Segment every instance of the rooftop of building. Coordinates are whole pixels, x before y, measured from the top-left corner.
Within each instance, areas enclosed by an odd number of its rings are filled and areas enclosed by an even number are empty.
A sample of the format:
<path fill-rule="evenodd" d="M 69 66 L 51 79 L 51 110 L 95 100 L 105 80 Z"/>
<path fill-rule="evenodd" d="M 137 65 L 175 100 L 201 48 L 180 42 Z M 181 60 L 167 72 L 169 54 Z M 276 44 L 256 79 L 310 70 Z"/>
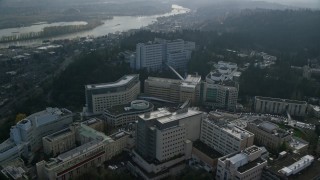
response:
<path fill-rule="evenodd" d="M 8 139 L 4 141 L 0 144 L 0 154 L 5 152 L 9 150 L 10 149 L 11 149 L 17 145 L 10 139 Z"/>
<path fill-rule="evenodd" d="M 223 157 L 223 155 L 214 149 L 205 144 L 199 140 L 198 140 L 194 142 L 193 143 L 193 147 L 197 149 L 211 158 L 214 159 L 218 158 Z"/>
<path fill-rule="evenodd" d="M 131 114 L 132 113 L 139 113 L 143 112 L 147 110 L 150 110 L 154 108 L 154 105 L 151 103 L 147 101 L 141 100 L 137 101 L 137 100 L 127 104 L 113 106 L 105 110 L 105 113 L 115 116 L 127 113 Z"/>
<path fill-rule="evenodd" d="M 198 74 L 194 75 L 189 75 L 191 74 L 187 75 L 186 79 L 185 77 L 185 82 L 198 84 L 199 83 L 201 82 L 201 76 L 197 75 Z"/>
<path fill-rule="evenodd" d="M 109 88 L 122 86 L 127 84 L 136 78 L 140 77 L 139 76 L 138 74 L 134 74 L 130 75 L 126 75 L 121 78 L 115 82 L 107 83 L 96 84 L 86 85 L 86 89 L 98 89 Z"/>
<path fill-rule="evenodd" d="M 254 145 L 252 146 L 247 148 L 242 152 L 247 155 L 253 154 L 259 151 L 262 151 L 262 148 L 260 147 L 258 147 Z"/>
<path fill-rule="evenodd" d="M 217 120 L 208 118 L 204 120 L 206 121 L 220 128 L 220 129 L 234 137 L 238 138 L 239 139 L 245 139 L 243 138 L 254 136 L 254 134 L 242 128 L 237 126 L 232 123 L 230 123 L 230 121 L 222 119 Z"/>
<path fill-rule="evenodd" d="M 307 105 L 307 102 L 305 101 L 301 101 L 295 100 L 285 99 L 275 98 L 267 97 L 257 96 L 255 97 L 256 101 L 258 98 L 259 100 L 272 101 L 284 103 L 289 103 L 296 104 Z"/>
<path fill-rule="evenodd" d="M 238 168 L 238 172 L 243 173 L 257 166 L 258 166 L 263 163 L 267 161 L 261 158 L 258 158 L 254 160 L 245 164 L 246 165 L 241 166 Z"/>
<path fill-rule="evenodd" d="M 264 121 L 259 119 L 257 119 L 250 122 L 248 123 L 254 125 L 260 129 L 270 134 L 274 134 L 272 135 L 282 138 L 287 136 L 291 134 L 290 133 L 283 129 L 279 128 L 279 126 L 275 124 L 268 121 Z"/>
<path fill-rule="evenodd" d="M 60 139 L 58 138 L 63 137 L 72 133 L 72 130 L 70 128 L 66 128 L 66 129 L 61 130 L 55 133 L 49 135 L 45 137 L 44 138 L 49 141 L 51 142 L 56 139 Z"/>
<path fill-rule="evenodd" d="M 302 170 L 306 167 L 310 165 L 310 164 L 314 159 L 314 157 L 310 155 L 305 155 L 307 156 L 304 156 L 299 160 L 295 162 L 289 166 L 285 167 L 280 170 L 280 172 L 284 174 L 291 175 L 294 171 L 298 171 L 298 172 Z"/>
<path fill-rule="evenodd" d="M 313 106 L 313 110 L 317 112 L 320 112 L 320 106 Z"/>
<path fill-rule="evenodd" d="M 293 164 L 300 160 L 302 160 L 300 159 L 306 155 L 307 154 L 299 153 L 300 154 L 294 153 L 289 153 L 284 157 L 282 157 L 268 162 L 268 167 L 267 169 L 274 174 L 278 176 L 284 176 L 280 171 L 282 168 L 291 166 Z M 306 168 L 302 171 L 299 173 L 290 176 L 289 179 L 302 180 L 311 179 L 315 179 L 320 176 L 320 171 L 319 173 L 320 165 L 320 161 L 313 161 L 312 165 Z"/>
<path fill-rule="evenodd" d="M 131 134 L 125 131 L 120 131 L 118 132 L 117 132 L 109 136 L 111 139 L 115 141 L 123 137 L 128 136 Z"/>
<path fill-rule="evenodd" d="M 33 114 L 22 120 L 17 123 L 17 125 L 21 125 L 26 124 L 30 121 L 32 122 L 32 125 L 37 126 L 41 126 L 57 120 L 61 118 L 60 117 L 67 115 L 71 115 L 72 113 L 72 112 L 68 110 L 63 108 L 61 109 L 57 108 L 53 108 L 49 107 L 50 108 L 45 108 L 47 109 Z"/>
<path fill-rule="evenodd" d="M 82 122 L 80 123 L 88 126 L 95 124 L 98 124 L 104 122 L 100 119 L 96 118 L 89 118 L 91 119 Z"/>
<path fill-rule="evenodd" d="M 94 129 L 88 126 L 81 124 L 79 130 L 78 128 L 78 133 L 83 136 L 87 137 L 91 137 L 89 138 L 94 139 L 100 141 L 112 141 L 110 137 L 105 135 L 105 134 Z"/>
<path fill-rule="evenodd" d="M 170 116 L 165 116 L 158 118 L 157 119 L 158 122 L 162 124 L 164 124 L 174 121 L 182 119 L 196 115 L 201 114 L 203 113 L 201 112 L 196 110 L 190 109 L 189 109 L 185 111 L 180 113 L 178 111 L 171 114 L 171 116 L 169 115 Z"/>
<path fill-rule="evenodd" d="M 304 148 L 310 144 L 306 141 L 304 141 L 304 140 L 297 137 L 292 137 L 292 139 L 288 142 L 290 147 L 293 149 L 295 150 L 293 151 L 298 151 Z"/>
<path fill-rule="evenodd" d="M 158 77 L 150 77 L 150 76 L 144 81 L 152 81 L 157 82 L 170 83 L 181 84 L 181 81 L 183 80 L 177 79 L 164 78 Z"/>
<path fill-rule="evenodd" d="M 150 112 L 151 113 L 146 113 L 142 115 L 139 115 L 140 118 L 146 121 L 149 120 L 151 120 L 167 116 L 170 116 L 172 114 L 168 109 L 164 108 L 159 108 L 158 110 Z"/>

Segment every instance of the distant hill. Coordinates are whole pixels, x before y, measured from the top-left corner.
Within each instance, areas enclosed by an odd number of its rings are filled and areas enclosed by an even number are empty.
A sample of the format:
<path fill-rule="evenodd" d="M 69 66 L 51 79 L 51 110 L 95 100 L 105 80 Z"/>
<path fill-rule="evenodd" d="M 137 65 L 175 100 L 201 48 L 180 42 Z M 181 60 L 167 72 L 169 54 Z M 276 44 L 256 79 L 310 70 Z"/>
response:
<path fill-rule="evenodd" d="M 270 49 L 276 49 L 280 51 L 310 51 L 316 54 L 320 55 L 320 11 L 304 10 L 270 10 L 262 9 L 248 10 L 249 9 L 233 14 L 228 14 L 212 20 L 208 19 L 202 26 L 202 30 L 210 30 L 216 31 L 223 36 L 225 35 L 230 37 L 232 34 L 233 38 L 229 40 L 233 43 L 241 43 L 254 44 L 257 46 L 261 46 Z"/>

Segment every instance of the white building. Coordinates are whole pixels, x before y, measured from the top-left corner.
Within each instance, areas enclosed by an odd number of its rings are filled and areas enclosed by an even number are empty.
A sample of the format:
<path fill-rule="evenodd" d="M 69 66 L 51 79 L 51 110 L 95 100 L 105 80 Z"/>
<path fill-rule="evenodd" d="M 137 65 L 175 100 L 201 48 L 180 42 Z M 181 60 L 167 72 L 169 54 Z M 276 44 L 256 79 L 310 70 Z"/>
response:
<path fill-rule="evenodd" d="M 176 103 L 183 102 L 187 101 L 185 100 L 190 100 L 192 104 L 197 104 L 200 102 L 201 80 L 201 76 L 197 75 L 188 75 L 184 80 L 172 79 L 165 78 L 149 77 L 145 80 L 144 89 L 146 95 L 159 98 L 165 100 Z"/>
<path fill-rule="evenodd" d="M 311 105 L 310 104 L 311 114 L 317 118 L 320 118 L 320 107 L 319 106 L 315 106 Z"/>
<path fill-rule="evenodd" d="M 153 111 L 154 106 L 152 103 L 142 100 L 136 100 L 134 101 L 133 101 L 129 104 L 114 106 L 105 110 L 104 115 L 105 118 L 108 126 L 115 127 L 119 127 L 133 123 L 138 120 L 138 115 Z"/>
<path fill-rule="evenodd" d="M 14 126 L 11 127 L 10 132 L 10 138 L 2 143 L 0 146 L 0 163 L 20 156 L 21 155 L 27 158 L 31 158 L 33 154 L 42 147 L 42 137 L 43 137 L 68 127 L 73 121 L 73 115 L 70 111 L 65 109 L 51 108 L 47 108 L 46 110 L 33 114 L 24 119 L 20 121 Z"/>
<path fill-rule="evenodd" d="M 251 146 L 240 152 L 230 154 L 221 158 L 219 158 L 218 163 L 216 175 L 216 180 L 225 180 L 223 179 L 230 180 L 259 180 L 261 179 L 262 171 L 265 166 L 267 166 L 267 162 L 266 158 L 268 157 L 268 153 L 264 147 Z"/>
<path fill-rule="evenodd" d="M 311 164 L 314 160 L 314 157 L 310 155 L 307 155 L 303 157 L 298 161 L 287 167 L 282 168 L 279 172 L 287 176 L 293 175 L 296 174 L 306 168 L 311 165 Z"/>
<path fill-rule="evenodd" d="M 192 146 L 192 142 L 200 138 L 200 123 L 203 116 L 202 112 L 197 111 L 185 108 L 184 108 L 172 113 L 165 109 L 161 109 L 147 114 L 141 115 L 137 125 L 137 131 L 136 148 L 134 151 L 134 156 L 129 165 L 133 171 L 141 176 L 145 179 L 159 179 L 176 173 L 183 169 L 185 165 L 184 160 L 191 158 Z"/>
<path fill-rule="evenodd" d="M 146 68 L 149 71 L 155 71 L 160 70 L 162 69 L 163 59 L 163 45 L 159 43 L 155 43 L 149 42 L 147 43 L 141 43 L 137 44 L 136 49 L 136 69 L 142 69 Z"/>
<path fill-rule="evenodd" d="M 137 98 L 138 94 L 140 94 L 140 82 L 138 74 L 128 75 L 124 76 L 117 81 L 112 83 L 97 84 L 89 85 L 85 85 L 86 101 L 86 109 L 87 113 L 96 115 L 101 114 L 105 111 L 104 110 L 113 106 L 118 105 L 129 103 Z"/>
<path fill-rule="evenodd" d="M 220 153 L 224 155 L 243 150 L 248 147 L 252 146 L 254 141 L 254 134 L 246 130 L 232 124 L 225 122 L 221 119 L 217 120 L 209 118 L 207 118 L 202 120 L 201 129 L 201 133 L 200 140 L 204 143 L 206 144 Z"/>
<path fill-rule="evenodd" d="M 285 99 L 275 98 L 257 96 L 255 98 L 254 108 L 257 113 L 261 113 L 280 114 L 288 113 L 292 116 L 305 116 L 308 105 L 306 101 L 301 101 Z"/>
<path fill-rule="evenodd" d="M 238 80 L 240 75 L 237 69 L 237 64 L 229 62 L 220 61 L 214 65 L 215 70 L 210 72 L 206 77 L 206 81 L 203 85 L 202 98 L 202 103 L 213 108 L 225 109 L 231 111 L 235 111 L 237 103 L 239 87 L 239 84 L 233 80 Z"/>
<path fill-rule="evenodd" d="M 191 57 L 191 53 L 195 48 L 195 42 L 188 42 L 181 39 L 173 40 L 172 41 L 161 39 L 155 38 L 154 42 L 142 43 L 137 44 L 136 49 L 136 56 L 135 63 L 130 63 L 136 65 L 135 69 L 142 69 L 146 68 L 149 71 L 157 71 L 162 69 L 164 64 L 167 63 L 173 67 L 173 68 L 181 70 L 185 70 L 187 64 Z"/>

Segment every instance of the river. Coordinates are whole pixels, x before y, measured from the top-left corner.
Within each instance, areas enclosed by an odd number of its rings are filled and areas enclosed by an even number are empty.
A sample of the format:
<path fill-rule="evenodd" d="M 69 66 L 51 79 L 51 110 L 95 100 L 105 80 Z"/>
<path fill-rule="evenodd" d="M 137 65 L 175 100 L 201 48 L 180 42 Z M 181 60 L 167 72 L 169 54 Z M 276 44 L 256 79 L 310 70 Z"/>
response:
<path fill-rule="evenodd" d="M 104 24 L 93 29 L 88 31 L 79 32 L 70 34 L 62 35 L 49 38 L 44 38 L 50 40 L 69 39 L 73 39 L 79 37 L 85 37 L 90 36 L 97 37 L 106 35 L 110 33 L 122 32 L 127 31 L 131 29 L 138 29 L 149 25 L 157 21 L 157 17 L 163 17 L 186 13 L 190 12 L 190 9 L 185 8 L 181 6 L 176 5 L 172 5 L 172 10 L 171 12 L 159 15 L 145 16 L 114 16 L 113 19 L 105 20 L 103 22 Z M 16 28 L 0 29 L 0 36 L 12 35 L 12 33 L 40 32 L 44 27 L 53 26 L 58 26 L 78 24 L 82 24 L 87 23 L 82 21 L 77 21 L 73 22 L 60 22 L 48 24 L 46 23 L 37 24 L 30 26 L 26 27 Z M 44 39 L 35 39 L 31 40 L 28 40 L 11 42 L 7 43 L 0 43 L 0 48 L 6 48 L 12 45 L 26 46 L 33 45 L 40 45 Z"/>

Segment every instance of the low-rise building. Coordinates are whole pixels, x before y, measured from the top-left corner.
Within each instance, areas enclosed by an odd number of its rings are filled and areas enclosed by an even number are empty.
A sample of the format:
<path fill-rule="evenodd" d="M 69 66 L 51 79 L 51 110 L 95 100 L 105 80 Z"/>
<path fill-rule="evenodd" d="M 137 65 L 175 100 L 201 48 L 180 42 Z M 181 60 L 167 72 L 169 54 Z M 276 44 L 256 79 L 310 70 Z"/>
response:
<path fill-rule="evenodd" d="M 44 153 L 52 157 L 54 157 L 75 147 L 76 147 L 75 141 L 76 143 L 75 136 L 75 130 L 73 126 L 70 126 L 70 127 L 57 132 L 50 135 L 46 136 L 42 138 L 43 143 L 43 147 Z"/>
<path fill-rule="evenodd" d="M 268 153 L 264 147 L 258 147 L 254 145 L 245 149 L 244 151 L 233 153 L 228 155 L 221 158 L 219 158 L 218 163 L 216 175 L 216 180 L 232 179 L 237 180 L 260 180 L 261 178 L 263 168 L 267 166 L 267 161 Z"/>
<path fill-rule="evenodd" d="M 197 164 L 198 165 L 199 165 L 208 172 L 215 172 L 217 167 L 218 159 L 219 158 L 223 157 L 223 155 L 214 149 L 205 144 L 199 140 L 194 142 L 193 141 L 192 154 L 192 159 L 189 163 L 189 165 L 193 166 Z"/>
<path fill-rule="evenodd" d="M 28 173 L 28 169 L 25 167 L 24 162 L 21 158 L 18 158 L 1 164 L 1 172 L 5 178 L 5 179 L 22 180 L 26 179 L 25 180 L 29 179 L 27 173 Z"/>
<path fill-rule="evenodd" d="M 133 101 L 129 104 L 114 106 L 105 110 L 104 115 L 105 118 L 108 126 L 115 127 L 119 127 L 133 123 L 138 120 L 138 115 L 153 111 L 154 106 L 152 103 L 142 100 L 136 100 L 134 101 Z"/>
<path fill-rule="evenodd" d="M 315 117 L 318 118 L 320 118 L 320 107 L 318 106 L 316 106 L 310 105 L 311 114 Z"/>
<path fill-rule="evenodd" d="M 263 121 L 258 119 L 255 120 L 248 123 L 246 129 L 251 132 L 255 135 L 255 141 L 257 144 L 265 146 L 266 148 L 270 148 L 270 150 L 276 150 L 284 143 L 286 143 L 291 140 L 292 136 L 291 133 L 288 132 L 278 127 L 277 125 L 267 121 Z"/>
<path fill-rule="evenodd" d="M 260 113 L 279 114 L 284 114 L 288 113 L 292 116 L 305 116 L 307 111 L 308 105 L 306 101 L 301 101 L 285 99 L 275 98 L 257 96 L 255 98 L 254 106 L 255 112 Z"/>
<path fill-rule="evenodd" d="M 35 113 L 18 122 L 15 126 L 12 126 L 10 130 L 10 138 L 2 143 L 0 145 L 0 163 L 22 156 L 28 159 L 33 156 L 35 152 L 42 148 L 42 138 L 48 135 L 66 128 L 73 122 L 73 113 L 66 109 L 51 108 L 47 108 L 46 110 Z"/>
<path fill-rule="evenodd" d="M 128 133 L 122 132 L 115 134 L 110 137 L 94 129 L 83 124 L 75 123 L 71 126 L 74 126 L 76 132 L 76 136 L 75 140 L 76 144 L 80 144 L 80 146 L 74 148 L 57 156 L 56 158 L 52 158 L 48 161 L 42 161 L 37 163 L 36 166 L 39 179 L 70 179 L 79 177 L 82 174 L 90 170 L 90 167 L 97 167 L 102 166 L 105 161 L 110 159 L 114 156 L 122 152 L 122 151 L 126 146 L 127 142 L 126 141 L 128 137 Z"/>
<path fill-rule="evenodd" d="M 282 168 L 279 172 L 287 176 L 293 175 L 296 174 L 306 168 L 311 165 L 311 164 L 314 160 L 314 157 L 310 155 L 307 155 L 303 157 L 298 161 L 287 167 Z"/>
<path fill-rule="evenodd" d="M 104 121 L 100 119 L 95 117 L 96 118 L 91 118 L 88 120 L 82 122 L 82 124 L 83 124 L 92 128 L 100 132 L 104 132 L 105 128 L 104 130 L 105 123 Z"/>

